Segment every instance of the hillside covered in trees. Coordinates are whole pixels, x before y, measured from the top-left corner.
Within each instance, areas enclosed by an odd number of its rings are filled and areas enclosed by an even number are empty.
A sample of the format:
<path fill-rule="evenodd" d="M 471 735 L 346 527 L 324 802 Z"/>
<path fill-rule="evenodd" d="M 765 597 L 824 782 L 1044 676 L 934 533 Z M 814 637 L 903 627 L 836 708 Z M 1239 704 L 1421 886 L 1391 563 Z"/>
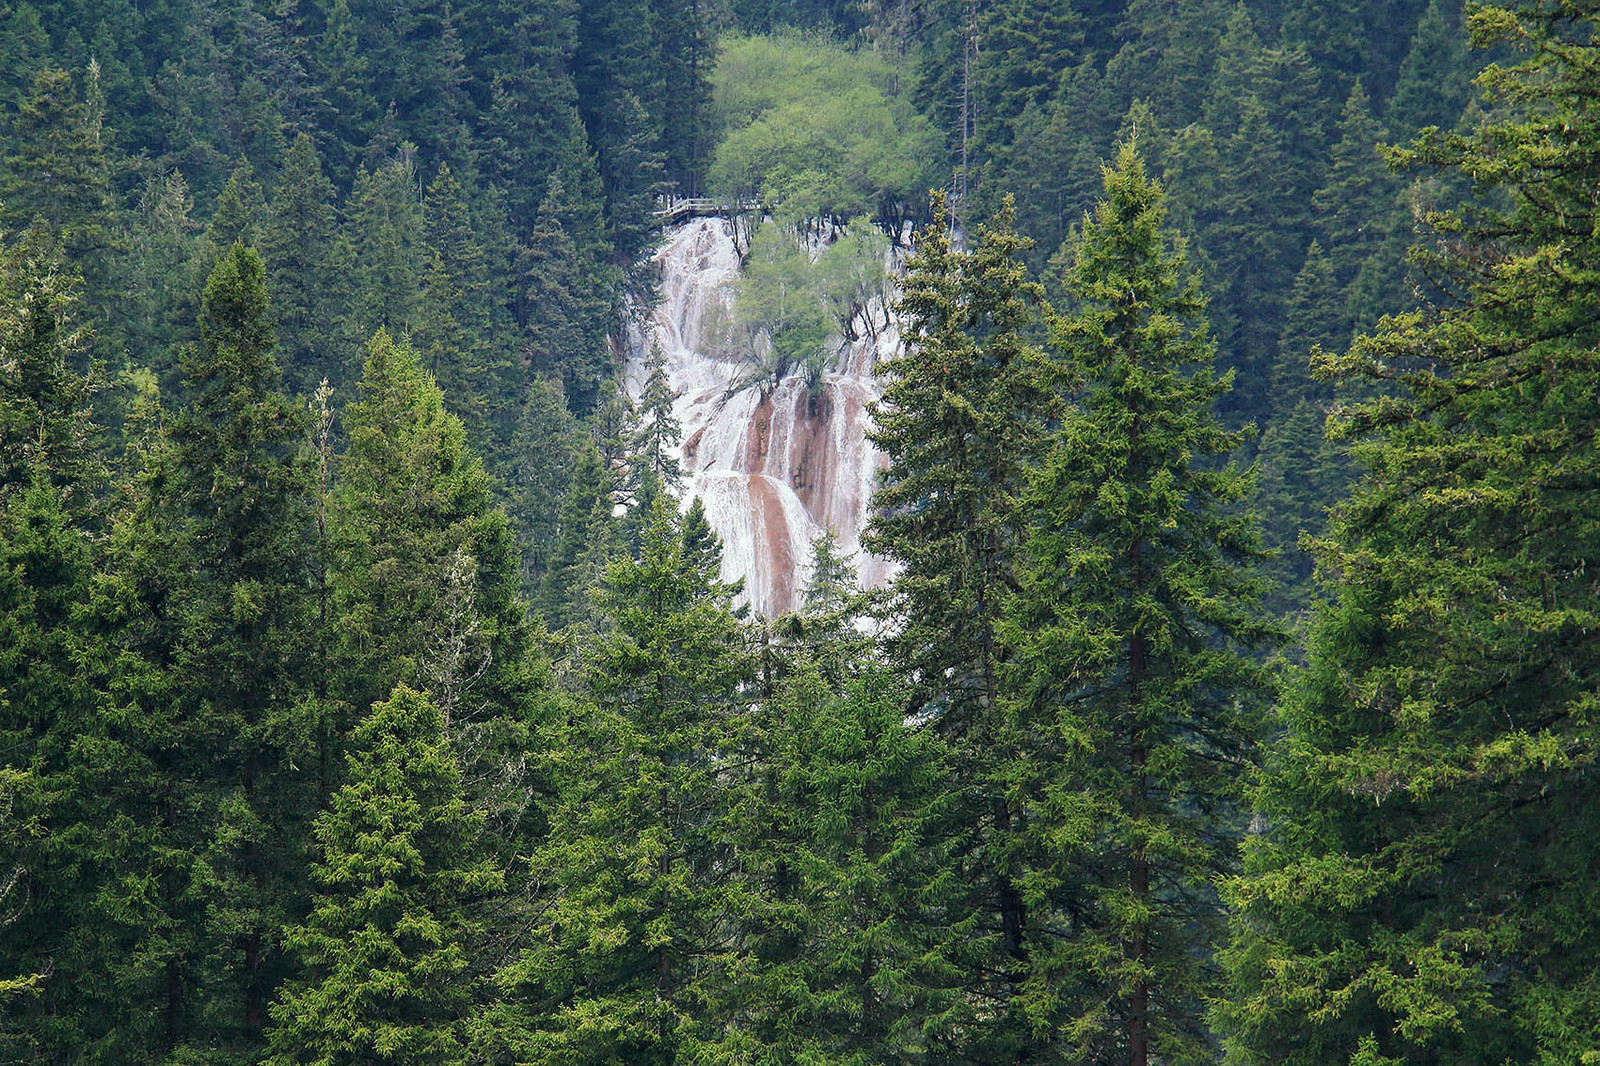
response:
<path fill-rule="evenodd" d="M 37 1063 L 1475 1063 L 1600 1061 L 1600 599 L 1599 71 L 1595 3 L 988 0 L 0 0 L 0 1062 Z M 703 324 L 744 389 L 822 380 L 844 345 L 894 335 L 871 439 L 887 458 L 861 543 L 894 567 L 888 587 L 863 592 L 832 534 L 817 540 L 795 612 L 764 618 L 748 610 L 700 501 L 682 498 L 684 441 L 660 353 L 635 350 L 659 294 L 660 205 L 687 196 L 716 205 L 742 266 L 730 300 Z"/>

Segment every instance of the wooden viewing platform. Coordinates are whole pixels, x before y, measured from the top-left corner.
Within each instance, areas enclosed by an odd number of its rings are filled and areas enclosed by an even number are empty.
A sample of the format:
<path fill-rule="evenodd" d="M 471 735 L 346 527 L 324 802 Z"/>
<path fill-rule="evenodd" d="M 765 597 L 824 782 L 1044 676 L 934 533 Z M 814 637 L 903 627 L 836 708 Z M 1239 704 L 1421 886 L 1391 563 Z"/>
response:
<path fill-rule="evenodd" d="M 754 200 L 727 201 L 704 197 L 691 198 L 676 198 L 658 201 L 658 207 L 652 214 L 665 225 L 673 225 L 691 218 L 704 217 L 726 217 L 759 209 L 761 205 Z"/>

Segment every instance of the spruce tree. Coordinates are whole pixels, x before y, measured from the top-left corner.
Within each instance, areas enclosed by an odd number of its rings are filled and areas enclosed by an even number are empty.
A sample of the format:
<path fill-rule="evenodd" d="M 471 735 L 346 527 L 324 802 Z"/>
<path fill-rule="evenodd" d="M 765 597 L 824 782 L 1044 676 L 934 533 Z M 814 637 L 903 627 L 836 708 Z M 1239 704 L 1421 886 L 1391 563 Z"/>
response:
<path fill-rule="evenodd" d="M 936 732 L 907 725 L 896 675 L 855 650 L 849 676 L 827 676 L 838 664 L 826 661 L 842 649 L 801 647 L 766 707 L 764 734 L 754 740 L 762 762 L 739 796 L 733 829 L 744 864 L 738 893 L 729 893 L 753 957 L 730 989 L 732 1001 L 715 1007 L 737 1019 L 718 1049 L 728 1058 L 765 1053 L 783 1061 L 820 1061 L 855 1064 L 920 1062 L 946 1055 L 959 1039 L 960 991 L 967 976 L 956 959 L 960 940 L 970 931 L 950 917 L 964 895 L 959 866 L 944 828 L 948 748 Z"/>
<path fill-rule="evenodd" d="M 347 249 L 337 241 L 333 183 L 326 177 L 312 137 L 302 133 L 289 151 L 262 230 L 262 252 L 268 266 L 274 299 L 275 320 L 287 384 L 294 391 L 309 396 L 324 378 L 340 386 L 351 376 L 347 353 L 342 352 L 337 328 L 343 320 L 348 266 L 339 260 Z"/>
<path fill-rule="evenodd" d="M 1004 637 L 1013 651 L 1011 721 L 1019 751 L 1008 782 L 1025 814 L 1014 849 L 1028 869 L 1016 879 L 1030 921 L 1022 1008 L 1041 1044 L 1066 1061 L 1192 1061 L 1205 1057 L 1209 1044 L 1202 1017 L 1211 988 L 1206 953 L 1222 921 L 1212 879 L 1233 867 L 1243 773 L 1258 735 L 1266 678 L 1250 654 L 1269 637 L 1256 615 L 1257 583 L 1248 566 L 1259 553 L 1253 519 L 1237 510 L 1251 485 L 1245 472 L 1216 462 L 1238 449 L 1243 435 L 1223 429 L 1213 410 L 1230 383 L 1215 373 L 1202 296 L 1165 221 L 1165 197 L 1129 141 L 1105 172 L 1105 197 L 1084 225 L 1065 287 L 1073 302 L 1052 332 L 1072 400 L 1025 497 L 1029 522 L 1017 592 L 1008 605 Z"/>
<path fill-rule="evenodd" d="M 1425 127 L 1434 126 L 1450 129 L 1457 123 L 1471 95 L 1471 84 L 1474 68 L 1461 21 L 1461 5 L 1450 0 L 1430 0 L 1407 50 L 1385 116 L 1387 126 L 1398 140 L 1407 141 Z"/>
<path fill-rule="evenodd" d="M 470 968 L 470 941 L 478 931 L 472 904 L 503 888 L 503 877 L 481 852 L 484 818 L 465 798 L 460 761 L 440 710 L 425 695 L 400 685 L 386 702 L 377 703 L 353 734 L 346 780 L 314 827 L 317 855 L 310 877 L 316 888 L 308 915 L 287 932 L 286 944 L 301 966 L 273 1005 L 269 1044 L 274 1064 L 466 1063 L 470 1016 L 483 992 Z"/>
<path fill-rule="evenodd" d="M 578 459 L 578 427 L 568 411 L 558 382 L 545 375 L 537 375 L 530 384 L 513 438 L 507 473 L 507 486 L 511 497 L 508 505 L 519 538 L 524 596 L 531 603 L 537 600 L 538 588 L 552 566 L 563 501 Z"/>
<path fill-rule="evenodd" d="M 553 176 L 539 205 L 536 221 L 517 262 L 518 303 L 525 332 L 522 342 L 523 356 L 535 373 L 560 375 L 571 411 L 586 415 L 597 402 L 611 368 L 607 337 L 616 316 L 615 278 L 605 260 L 610 251 L 597 210 L 598 202 L 586 202 L 577 187 L 569 188 L 560 174 Z M 586 153 L 577 162 L 588 161 Z"/>
<path fill-rule="evenodd" d="M 357 174 L 346 212 L 344 235 L 351 245 L 352 277 L 356 294 L 351 306 L 351 333 L 366 338 L 382 328 L 402 337 L 418 326 L 422 309 L 422 282 L 425 266 L 424 224 L 414 160 L 409 153 L 383 160 L 375 170 L 364 167 Z"/>
<path fill-rule="evenodd" d="M 1340 351 L 1348 344 L 1351 326 L 1340 287 L 1335 283 L 1332 261 L 1313 240 L 1289 298 L 1272 385 L 1272 405 L 1269 424 L 1258 445 L 1259 473 L 1258 504 L 1262 519 L 1263 544 L 1274 556 L 1264 567 L 1275 584 L 1265 601 L 1276 614 L 1301 614 L 1310 604 L 1312 593 L 1312 557 L 1300 544 L 1303 535 L 1319 536 L 1325 528 L 1325 513 L 1343 494 L 1348 480 L 1340 448 L 1325 438 L 1325 411 L 1334 396 L 1328 383 L 1314 380 L 1312 364 L 1320 351 Z"/>
<path fill-rule="evenodd" d="M 1397 184 L 1386 168 L 1381 152 L 1387 134 L 1372 117 L 1365 92 L 1358 80 L 1346 101 L 1338 126 L 1338 139 L 1331 151 L 1326 179 L 1311 200 L 1318 219 L 1317 229 L 1332 266 L 1333 282 L 1344 303 L 1345 330 L 1368 327 L 1381 312 L 1401 304 L 1402 262 L 1394 238 L 1407 225 L 1397 209 Z M 1345 338 L 1340 338 L 1334 346 L 1343 348 Z"/>
<path fill-rule="evenodd" d="M 429 186 L 423 202 L 427 266 L 423 281 L 423 304 L 415 337 L 419 350 L 480 454 L 499 459 L 511 432 L 515 402 L 522 389 L 503 336 L 495 329 L 489 257 L 474 227 L 465 189 L 446 164 Z"/>
<path fill-rule="evenodd" d="M 81 320 L 79 280 L 63 262 L 59 244 L 41 227 L 31 227 L 13 247 L 0 247 L 0 380 L 0 504 L 8 493 L 32 485 L 41 475 L 46 484 L 63 495 L 72 511 L 84 514 L 102 473 L 96 453 L 95 431 L 90 421 L 90 402 L 100 383 L 83 372 L 87 332 Z"/>
<path fill-rule="evenodd" d="M 627 470 L 623 489 L 633 510 L 633 525 L 642 524 L 655 498 L 676 488 L 681 478 L 680 461 L 674 453 L 681 443 L 681 427 L 671 411 L 677 396 L 666 374 L 663 356 L 657 342 L 646 362 L 647 377 L 631 421 L 626 462 Z"/>
<path fill-rule="evenodd" d="M 662 86 L 660 113 L 663 133 L 664 177 L 680 195 L 697 195 L 714 144 L 711 76 L 716 59 L 716 7 L 708 0 L 651 0 L 657 34 Z"/>
<path fill-rule="evenodd" d="M 1316 618 L 1308 664 L 1283 705 L 1284 730 L 1256 795 L 1264 832 L 1251 842 L 1245 874 L 1227 887 L 1237 916 L 1225 960 L 1232 990 L 1219 1012 L 1234 1062 L 1433 1062 L 1580 1061 L 1600 1050 L 1600 1006 L 1592 961 L 1600 949 L 1592 916 L 1600 907 L 1596 821 L 1594 607 L 1597 354 L 1600 290 L 1595 281 L 1596 82 L 1595 5 L 1484 6 L 1470 17 L 1477 43 L 1522 50 L 1521 61 L 1488 68 L 1491 112 L 1471 134 L 1428 134 L 1399 161 L 1443 169 L 1475 187 L 1465 207 L 1428 218 L 1437 239 L 1413 255 L 1454 297 L 1438 306 L 1385 318 L 1332 367 L 1380 389 L 1380 399 L 1336 409 L 1334 423 L 1363 472 L 1318 550 L 1330 597 Z"/>
<path fill-rule="evenodd" d="M 181 632 L 174 653 L 182 703 L 208 748 L 185 753 L 212 810 L 207 839 L 196 842 L 196 891 L 206 907 L 208 954 L 199 973 L 200 1040 L 252 1041 L 265 1020 L 264 1003 L 275 981 L 274 937 L 297 893 L 289 867 L 299 859 L 297 830 L 317 800 L 297 762 L 306 756 L 302 666 L 310 636 L 307 591 L 309 472 L 299 455 L 305 432 L 303 412 L 280 392 L 263 262 L 254 250 L 236 243 L 217 264 L 202 296 L 201 343 L 184 361 L 189 403 L 173 429 L 174 454 L 183 471 L 175 502 L 183 509 L 187 560 L 180 604 Z"/>
<path fill-rule="evenodd" d="M 370 705 L 398 684 L 425 691 L 458 730 L 473 720 L 516 711 L 517 673 L 526 650 L 513 533 L 506 515 L 494 503 L 489 476 L 467 445 L 462 422 L 445 409 L 442 392 L 422 367 L 415 351 L 380 331 L 369 344 L 357 399 L 342 416 L 348 444 L 336 462 L 336 479 L 329 525 L 333 560 L 330 587 L 337 666 L 332 685 L 346 713 Z M 455 625 L 465 644 L 447 649 L 439 643 Z M 460 558 L 469 562 L 465 575 L 452 576 Z"/>
<path fill-rule="evenodd" d="M 1028 339 L 1041 289 L 1027 279 L 1020 258 L 1028 243 L 1011 229 L 1008 212 L 980 231 L 974 248 L 966 253 L 953 248 L 941 200 L 936 202 L 935 222 L 922 235 L 904 280 L 900 311 L 907 321 L 905 351 L 878 367 L 888 381 L 872 437 L 889 457 L 864 545 L 901 565 L 884 605 L 889 661 L 907 686 L 907 712 L 927 716 L 952 746 L 953 771 L 947 832 L 960 835 L 961 877 L 970 894 L 952 920 L 968 933 L 969 1002 L 992 1002 L 981 1023 L 968 1019 L 973 1057 L 1007 1058 L 1019 1053 L 1026 1025 L 1014 1011 L 1027 920 L 1009 844 L 1017 818 L 1003 777 L 1006 760 L 1000 681 L 1005 655 L 997 630 L 1012 575 L 1023 514 L 1017 508 L 1028 462 L 1037 457 L 1049 404 L 1041 374 L 1043 355 Z"/>
<path fill-rule="evenodd" d="M 197 316 L 196 291 L 189 274 L 197 254 L 197 233 L 203 228 L 193 214 L 194 205 L 187 181 L 175 170 L 163 175 L 152 175 L 144 185 L 132 225 L 131 302 L 128 344 L 133 363 L 157 368 L 172 359 L 171 353 L 197 340 L 195 325 Z"/>
<path fill-rule="evenodd" d="M 111 174 L 103 122 L 104 99 L 95 100 L 96 84 L 82 91 L 71 72 L 48 67 L 37 72 L 28 97 L 9 124 L 4 180 L 0 182 L 0 221 L 9 232 L 18 232 L 39 216 L 60 233 L 68 255 L 84 270 L 103 272 L 113 249 L 111 223 Z"/>
<path fill-rule="evenodd" d="M 207 275 L 236 242 L 254 246 L 266 210 L 260 183 L 256 180 L 254 167 L 242 160 L 232 171 L 218 198 L 205 234 L 206 251 L 203 264 Z"/>
<path fill-rule="evenodd" d="M 48 1059 L 91 1039 L 97 1028 L 87 991 L 101 976 L 114 935 L 95 906 L 103 885 L 96 868 L 107 852 L 99 833 L 106 821 L 91 782 L 79 774 L 97 715 L 107 650 L 83 606 L 91 597 L 96 540 L 103 532 L 100 498 L 106 475 L 92 448 L 90 409 L 95 384 L 70 366 L 78 355 L 74 286 L 62 274 L 54 246 L 35 231 L 23 246 L 0 254 L 0 469 L 0 631 L 6 635 L 0 655 L 0 893 L 6 931 L 0 951 L 0 989 L 6 1020 L 0 1027 L 0 1052 L 19 1061 Z"/>
<path fill-rule="evenodd" d="M 558 788 L 549 836 L 533 857 L 552 889 L 524 957 L 510 976 L 534 1004 L 538 1027 L 524 1056 L 546 1061 L 667 1063 L 699 1057 L 708 1042 L 720 1041 L 720 1023 L 704 1009 L 733 963 L 738 947 L 730 938 L 723 902 L 736 859 L 727 831 L 730 767 L 723 766 L 727 740 L 745 710 L 752 669 L 729 589 L 709 580 L 689 554 L 673 502 L 659 497 L 643 531 L 639 557 L 616 560 L 607 570 L 600 601 L 610 627 L 583 647 L 583 697 L 550 745 Z"/>
<path fill-rule="evenodd" d="M 592 439 L 584 435 L 561 505 L 547 569 L 534 602 L 548 627 L 555 631 L 572 622 L 592 618 L 590 597 L 597 581 L 609 563 L 619 532 L 614 514 L 616 479 L 603 461 Z"/>

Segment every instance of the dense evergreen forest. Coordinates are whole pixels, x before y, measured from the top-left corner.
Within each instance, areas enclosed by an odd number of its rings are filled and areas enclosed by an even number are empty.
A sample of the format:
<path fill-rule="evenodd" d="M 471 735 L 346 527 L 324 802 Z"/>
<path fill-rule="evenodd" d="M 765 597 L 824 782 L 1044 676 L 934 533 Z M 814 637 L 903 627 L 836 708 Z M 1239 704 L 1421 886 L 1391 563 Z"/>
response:
<path fill-rule="evenodd" d="M 1128 0 L 0 0 L 0 1061 L 23 1063 L 1350 1063 L 1600 1063 L 1600 112 L 1600 2 L 1581 0 Z M 904 350 L 884 364 L 874 440 L 889 458 L 864 543 L 898 567 L 890 587 L 862 593 L 831 536 L 818 540 L 799 612 L 765 619 L 743 607 L 700 503 L 678 500 L 680 434 L 658 356 L 637 397 L 617 383 L 656 294 L 661 196 L 720 201 L 746 267 L 721 343 L 751 357 L 750 386 L 824 369 L 831 337 L 891 328 L 872 311 L 893 301 Z"/>

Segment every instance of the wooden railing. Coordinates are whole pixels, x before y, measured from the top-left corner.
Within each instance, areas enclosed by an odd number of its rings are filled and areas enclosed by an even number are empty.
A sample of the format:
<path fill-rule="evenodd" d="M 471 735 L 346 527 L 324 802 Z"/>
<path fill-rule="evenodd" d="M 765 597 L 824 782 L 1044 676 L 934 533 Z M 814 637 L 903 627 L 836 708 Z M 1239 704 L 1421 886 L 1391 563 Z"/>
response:
<path fill-rule="evenodd" d="M 703 217 L 722 217 L 757 210 L 762 206 L 754 200 L 727 201 L 704 197 L 662 199 L 657 201 L 658 205 L 653 214 L 665 224 L 675 224 L 690 218 Z"/>

